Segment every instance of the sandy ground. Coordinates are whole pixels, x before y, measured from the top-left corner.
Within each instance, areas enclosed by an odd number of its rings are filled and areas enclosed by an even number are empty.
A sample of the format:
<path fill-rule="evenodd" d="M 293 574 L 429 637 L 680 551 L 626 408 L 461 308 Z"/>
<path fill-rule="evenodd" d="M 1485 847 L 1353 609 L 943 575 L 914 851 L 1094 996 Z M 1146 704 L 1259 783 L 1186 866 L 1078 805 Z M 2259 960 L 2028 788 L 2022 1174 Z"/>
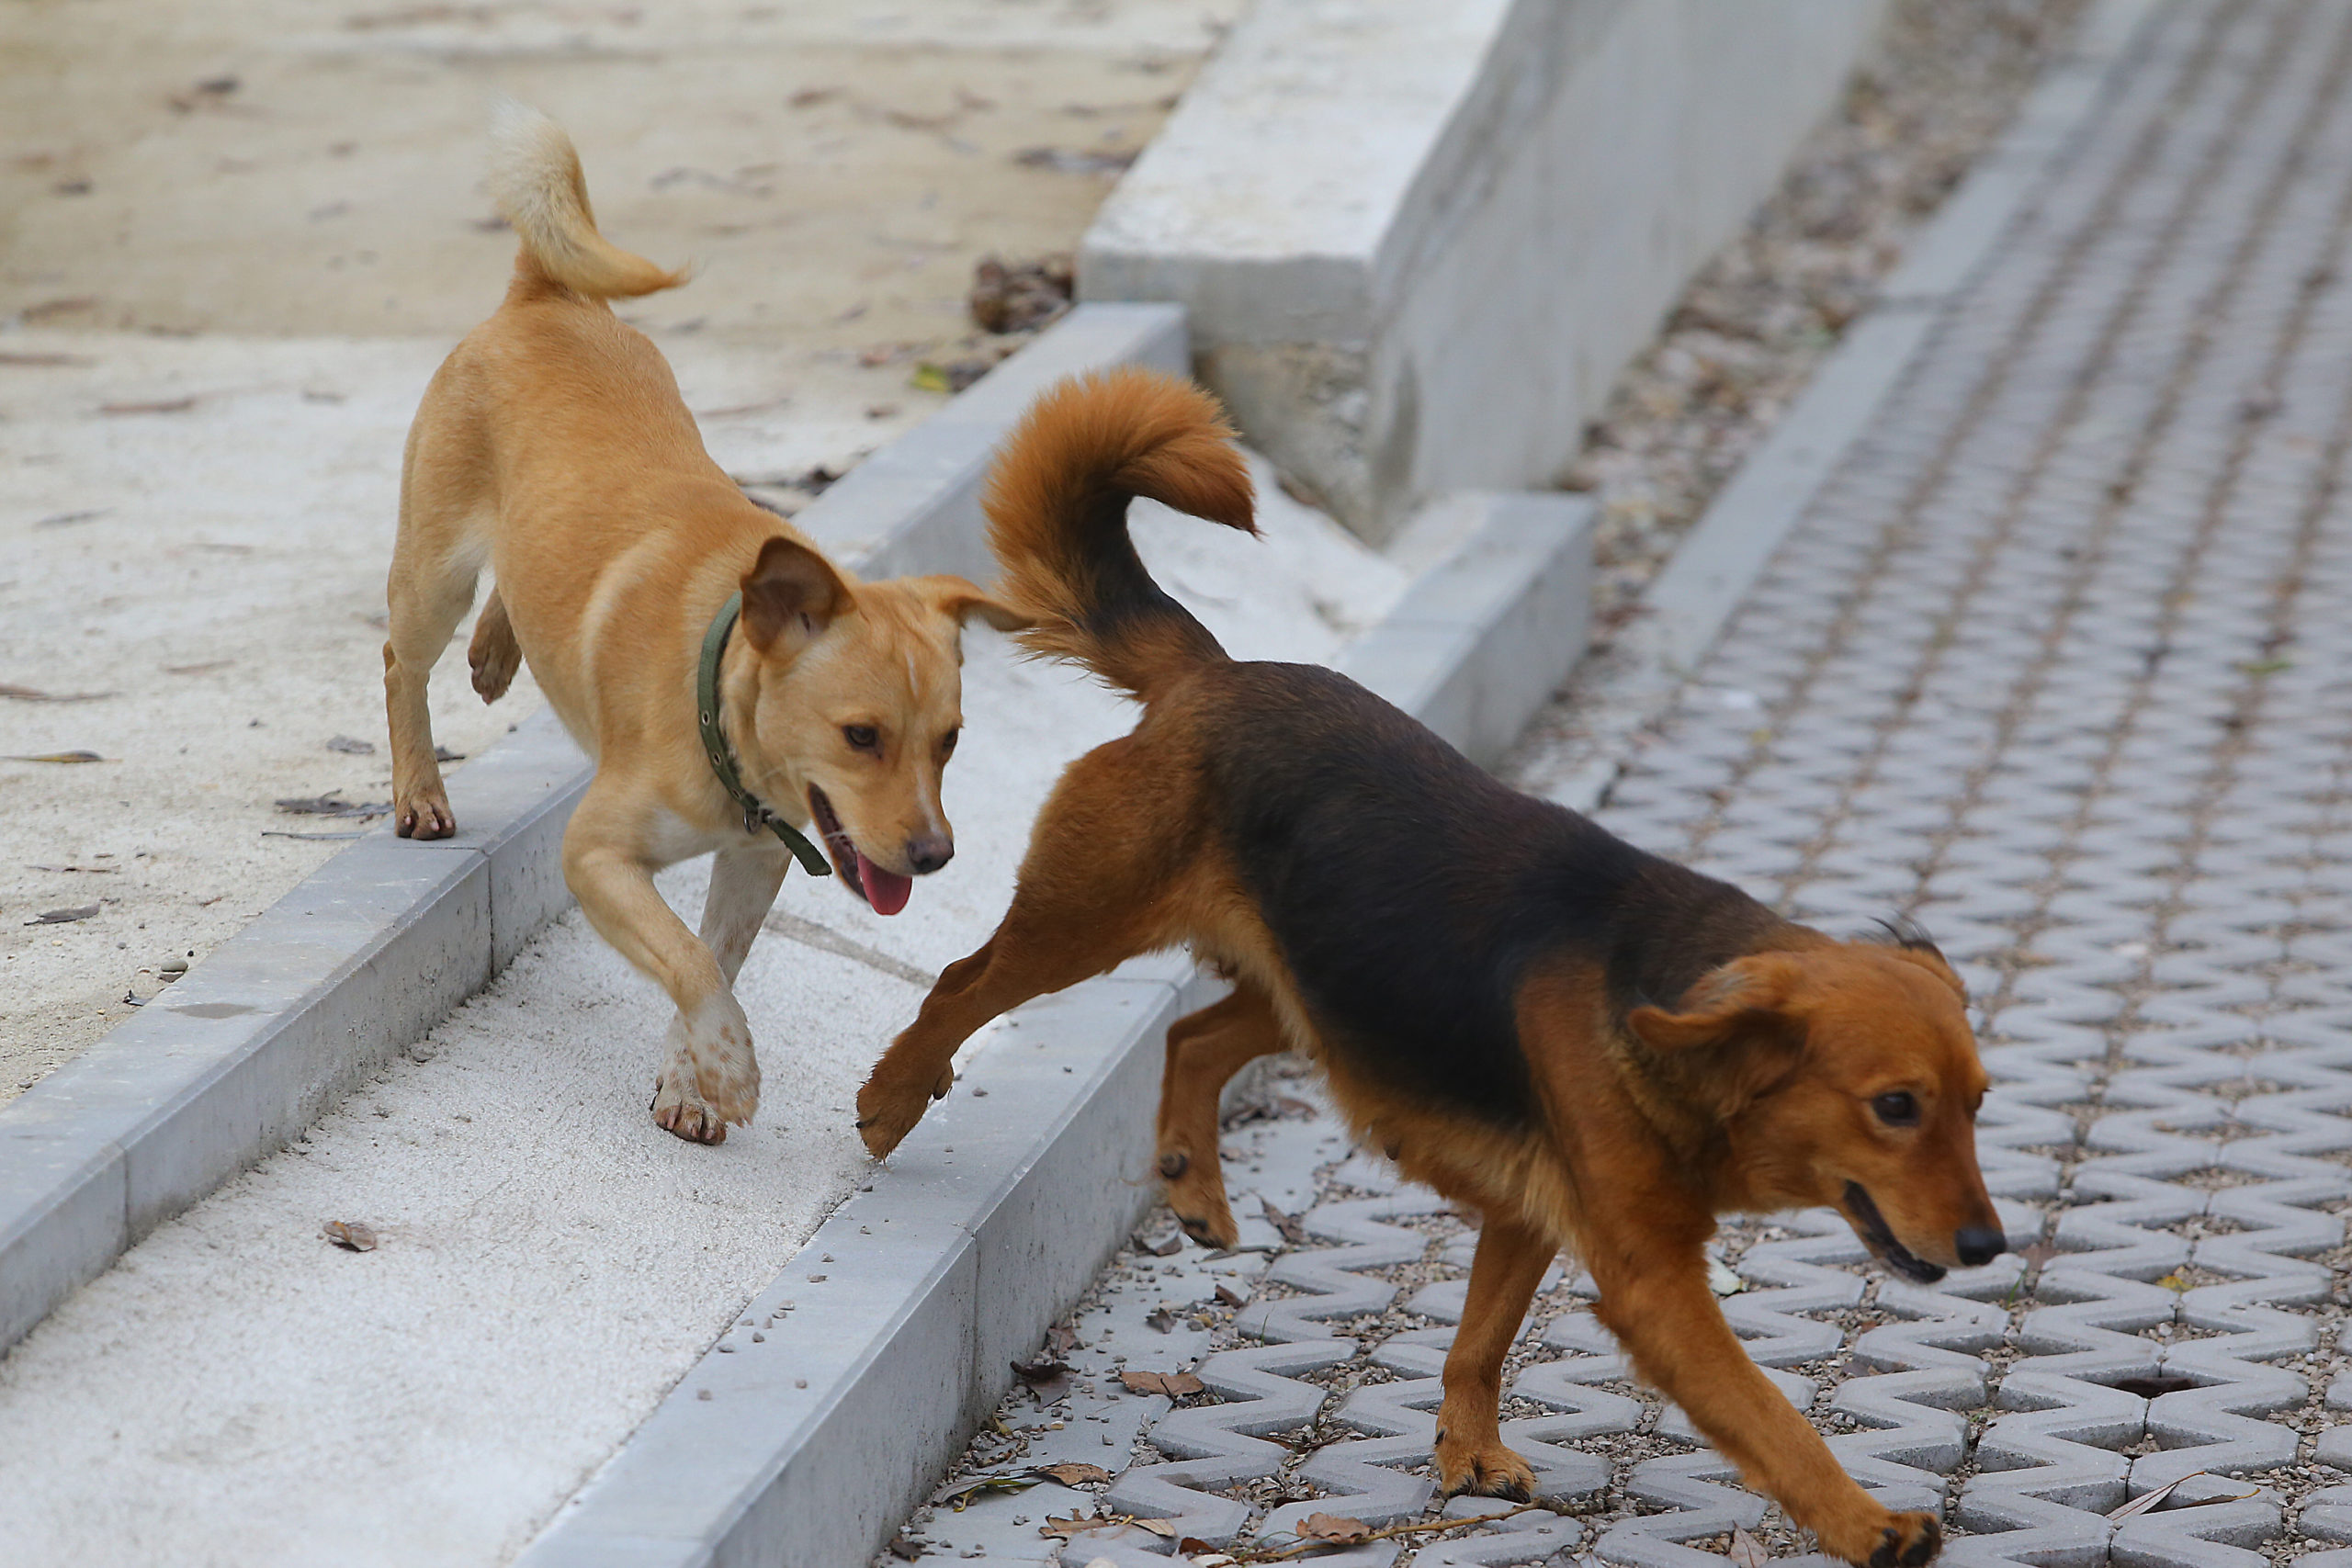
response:
<path fill-rule="evenodd" d="M 649 254 L 697 266 L 689 288 L 628 307 L 663 345 L 721 463 L 754 482 L 847 466 L 943 400 L 911 383 L 918 367 L 1002 349 L 971 335 L 962 301 L 978 256 L 1067 249 L 1242 0 L 805 0 L 787 6 L 351 5 L 28 0 L 0 14 L 0 758 L 93 751 L 91 765 L 0 760 L 0 1102 L 82 1049 L 154 990 L 164 964 L 196 961 L 334 851 L 351 822 L 279 814 L 274 801 L 332 793 L 359 804 L 386 799 L 379 653 L 401 440 L 424 381 L 452 342 L 495 306 L 512 254 L 480 184 L 487 103 L 508 92 L 556 113 L 576 136 L 606 231 Z M 473 703 L 453 657 L 435 686 L 436 732 L 452 750 L 477 751 L 529 708 L 527 689 L 489 712 Z M 87 919 L 24 923 L 96 905 Z"/>
<path fill-rule="evenodd" d="M 966 681 L 967 737 L 947 781 L 960 852 L 899 918 L 876 918 L 831 881 L 790 880 L 739 986 L 762 1053 L 768 1099 L 757 1122 L 716 1149 L 687 1145 L 653 1130 L 645 1109 L 667 1004 L 571 914 L 530 947 L 500 979 L 297 1145 L 156 1231 L 0 1360 L 0 1535 L 11 1561 L 40 1564 L 466 1564 L 499 1562 L 521 1544 L 639 1422 L 867 1166 L 851 1126 L 853 1095 L 880 1044 L 910 1018 L 923 989 L 910 979 L 978 946 L 1002 910 L 1035 809 L 1064 760 L 1132 725 L 1133 709 L 1064 669 L 1013 660 L 1003 638 L 972 633 Z M 1405 574 L 1327 520 L 1286 500 L 1261 471 L 1265 544 L 1162 513 L 1138 528 L 1154 570 L 1238 654 L 1324 660 L 1396 600 Z M 364 1220 L 383 1241 L 357 1257 L 320 1239 L 327 1219 Z M 673 904 L 697 909 L 707 863 L 691 863 L 662 880 Z"/>

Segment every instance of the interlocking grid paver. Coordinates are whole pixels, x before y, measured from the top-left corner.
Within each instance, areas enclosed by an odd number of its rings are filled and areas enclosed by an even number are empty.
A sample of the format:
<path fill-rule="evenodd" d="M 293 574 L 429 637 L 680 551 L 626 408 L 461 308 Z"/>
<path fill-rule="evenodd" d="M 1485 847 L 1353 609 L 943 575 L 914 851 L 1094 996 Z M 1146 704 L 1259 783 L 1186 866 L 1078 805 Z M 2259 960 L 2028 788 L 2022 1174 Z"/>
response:
<path fill-rule="evenodd" d="M 1731 1322 L 1857 1476 L 1897 1506 L 1947 1506 L 1954 1563 L 2352 1563 L 2324 1548 L 2352 1538 L 2352 1374 L 2344 1357 L 2352 1170 L 2352 530 L 2343 483 L 2352 418 L 2352 8 L 2332 0 L 2175 0 L 2106 104 L 1821 497 L 1600 815 L 1611 829 L 1837 930 L 1900 911 L 1926 923 L 1970 980 L 1995 1085 L 1980 1125 L 1985 1171 L 2025 1255 L 1921 1289 L 1876 1274 L 1834 1215 L 1782 1216 L 1727 1230 L 1724 1249 L 1749 1288 L 1725 1299 Z M 1207 1395 L 1159 1419 L 1107 1500 L 1214 1542 L 1268 1539 L 1317 1507 L 1380 1523 L 1425 1514 L 1436 1375 L 1461 1294 L 1466 1238 L 1427 1196 L 1385 1186 L 1361 1156 L 1326 1175 L 1302 1245 L 1281 1251 L 1240 1310 L 1208 1308 Z M 1515 1362 L 1513 1440 L 1562 1507 L 1418 1553 L 1419 1562 L 1518 1562 L 1581 1554 L 1628 1563 L 1697 1563 L 1734 1524 L 1772 1529 L 1766 1506 L 1625 1373 L 1567 1278 L 1545 1292 Z M 1069 1562 L 1167 1546 L 1132 1534 L 1078 1537 Z M 2110 1525 L 2109 1510 L 2177 1481 L 2166 1506 Z M 1258 1142 L 1330 1137 L 1327 1119 L 1259 1129 Z M 1394 1543 L 1326 1561 L 1392 1562 Z"/>

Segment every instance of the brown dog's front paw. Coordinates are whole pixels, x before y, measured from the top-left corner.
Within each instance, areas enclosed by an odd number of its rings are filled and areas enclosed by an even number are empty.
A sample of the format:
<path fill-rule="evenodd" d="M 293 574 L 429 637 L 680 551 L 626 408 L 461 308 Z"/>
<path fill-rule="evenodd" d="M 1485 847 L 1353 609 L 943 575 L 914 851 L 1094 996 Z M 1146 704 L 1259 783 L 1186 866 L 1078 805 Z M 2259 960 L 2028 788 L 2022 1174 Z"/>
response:
<path fill-rule="evenodd" d="M 1195 1160 L 1183 1149 L 1165 1149 L 1158 1157 L 1159 1173 L 1169 1182 L 1165 1200 L 1186 1234 L 1202 1247 L 1223 1249 L 1235 1246 L 1238 1240 L 1238 1225 L 1231 1213 L 1217 1166 L 1211 1160 Z"/>
<path fill-rule="evenodd" d="M 1894 1513 L 1874 1509 L 1871 1517 L 1857 1520 L 1849 1527 L 1814 1528 L 1826 1552 L 1865 1568 L 1920 1568 L 1936 1557 L 1941 1546 L 1941 1527 L 1936 1516 L 1922 1512 Z"/>
<path fill-rule="evenodd" d="M 856 1127 L 870 1156 L 879 1160 L 891 1153 L 919 1121 L 929 1102 L 925 1097 L 889 1093 L 870 1079 L 858 1094 Z"/>
<path fill-rule="evenodd" d="M 1938 1555 L 1941 1543 L 1941 1527 L 1936 1517 L 1920 1511 L 1894 1515 L 1894 1522 L 1883 1529 L 1879 1544 L 1870 1558 L 1871 1568 L 1921 1568 Z"/>
<path fill-rule="evenodd" d="M 1441 1435 L 1435 1450 L 1442 1494 L 1448 1497 L 1464 1494 L 1502 1498 L 1524 1504 L 1532 1500 L 1536 1478 L 1531 1465 L 1498 1439 L 1483 1445 L 1453 1444 Z"/>
<path fill-rule="evenodd" d="M 445 794 L 435 791 L 401 798 L 395 802 L 394 819 L 396 834 L 401 837 L 429 840 L 450 838 L 457 831 L 454 816 Z"/>

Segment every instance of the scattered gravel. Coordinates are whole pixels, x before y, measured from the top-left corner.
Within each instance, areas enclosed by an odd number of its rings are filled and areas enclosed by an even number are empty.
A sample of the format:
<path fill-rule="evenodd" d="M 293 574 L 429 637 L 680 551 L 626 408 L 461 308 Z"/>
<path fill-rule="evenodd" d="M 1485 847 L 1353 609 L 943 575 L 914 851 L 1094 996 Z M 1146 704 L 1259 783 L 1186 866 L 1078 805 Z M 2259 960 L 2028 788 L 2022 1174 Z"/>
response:
<path fill-rule="evenodd" d="M 2066 39 L 2085 0 L 1898 0 L 1875 54 L 1858 73 L 1838 117 L 1802 148 L 1777 194 L 1690 288 L 1656 344 L 1626 372 L 1563 483 L 1598 497 L 1596 627 L 1601 638 L 1635 611 L 1637 597 L 1719 489 L 1770 431 L 1897 260 L 1909 232 L 1934 209 L 2004 127 L 2046 61 Z"/>

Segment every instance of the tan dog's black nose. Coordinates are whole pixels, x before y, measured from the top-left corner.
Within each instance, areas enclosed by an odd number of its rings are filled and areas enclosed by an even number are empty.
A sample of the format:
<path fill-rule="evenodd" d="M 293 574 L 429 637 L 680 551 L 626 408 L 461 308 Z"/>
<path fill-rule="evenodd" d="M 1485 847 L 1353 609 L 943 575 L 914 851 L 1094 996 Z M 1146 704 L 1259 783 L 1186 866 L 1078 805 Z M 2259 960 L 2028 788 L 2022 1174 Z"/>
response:
<path fill-rule="evenodd" d="M 2006 1237 L 2000 1230 L 1995 1227 L 1972 1225 L 1961 1228 L 1955 1235 L 1955 1249 L 1962 1266 L 1976 1267 L 1989 1262 L 2006 1249 Z"/>
<path fill-rule="evenodd" d="M 906 853 L 912 872 L 919 875 L 936 872 L 949 863 L 955 853 L 952 840 L 944 834 L 926 834 L 914 837 L 908 841 Z"/>

